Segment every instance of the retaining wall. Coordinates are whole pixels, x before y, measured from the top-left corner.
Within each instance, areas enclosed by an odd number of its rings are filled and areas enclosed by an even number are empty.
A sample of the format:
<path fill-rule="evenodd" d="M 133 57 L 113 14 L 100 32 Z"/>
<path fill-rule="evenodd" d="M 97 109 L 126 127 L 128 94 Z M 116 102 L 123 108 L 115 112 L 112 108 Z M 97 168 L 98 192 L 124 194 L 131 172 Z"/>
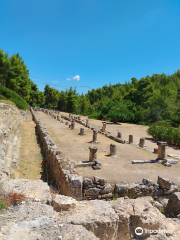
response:
<path fill-rule="evenodd" d="M 0 180 L 3 178 L 10 177 L 11 174 L 13 169 L 16 165 L 17 159 L 18 161 L 19 151 L 20 133 L 19 128 L 22 118 L 21 112 L 13 105 L 4 103 L 0 103 Z"/>

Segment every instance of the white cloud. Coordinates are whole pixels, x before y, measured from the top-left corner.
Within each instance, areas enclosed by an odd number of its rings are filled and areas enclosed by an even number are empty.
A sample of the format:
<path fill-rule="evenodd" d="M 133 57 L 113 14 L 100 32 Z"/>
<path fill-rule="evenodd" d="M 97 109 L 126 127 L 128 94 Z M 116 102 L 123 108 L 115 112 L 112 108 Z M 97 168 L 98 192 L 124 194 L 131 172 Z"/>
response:
<path fill-rule="evenodd" d="M 67 78 L 68 81 L 72 81 L 70 80 L 75 81 L 80 81 L 80 77 L 81 79 L 80 75 L 75 75 L 69 78 Z"/>

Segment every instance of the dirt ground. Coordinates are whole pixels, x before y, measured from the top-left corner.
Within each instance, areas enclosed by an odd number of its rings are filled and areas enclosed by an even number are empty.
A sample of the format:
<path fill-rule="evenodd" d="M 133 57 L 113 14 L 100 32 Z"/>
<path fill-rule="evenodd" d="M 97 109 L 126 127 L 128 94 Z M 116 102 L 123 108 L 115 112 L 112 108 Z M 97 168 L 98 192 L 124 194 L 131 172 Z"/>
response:
<path fill-rule="evenodd" d="M 22 123 L 21 128 L 21 140 L 20 155 L 19 160 L 16 171 L 15 170 L 14 177 L 17 178 L 36 179 L 40 179 L 41 175 L 41 167 L 42 159 L 39 145 L 38 145 L 35 133 L 35 124 L 32 120 L 31 114 L 29 113 L 28 112 L 27 119 Z"/>
<path fill-rule="evenodd" d="M 78 173 L 84 176 L 97 176 L 102 177 L 113 183 L 118 182 L 133 182 L 140 181 L 144 178 L 148 178 L 155 181 L 157 180 L 158 175 L 169 178 L 174 181 L 180 183 L 180 177 L 179 173 L 180 169 L 180 163 L 177 164 L 169 168 L 159 164 L 146 164 L 132 165 L 131 160 L 139 159 L 146 160 L 155 159 L 157 156 L 148 150 L 144 149 L 139 149 L 136 145 L 122 144 L 115 142 L 100 134 L 98 134 L 98 159 L 102 164 L 102 170 L 94 170 L 90 167 L 78 167 L 77 169 Z M 52 138 L 62 152 L 73 162 L 78 163 L 89 158 L 89 146 L 91 145 L 90 141 L 92 140 L 92 131 L 86 128 L 85 130 L 86 136 L 80 136 L 78 135 L 81 125 L 77 124 L 74 130 L 70 130 L 66 125 L 61 123 L 47 115 L 41 112 L 36 113 L 40 120 L 48 130 Z M 144 137 L 147 136 L 146 129 L 148 127 L 130 124 L 124 124 L 120 125 L 108 125 L 108 130 L 113 132 L 121 131 L 126 141 L 129 134 L 134 134 L 135 143 L 138 143 L 140 137 Z M 109 154 L 109 146 L 112 142 L 117 145 L 117 156 L 115 157 L 106 156 Z M 90 120 L 91 123 L 97 126 L 102 126 L 101 121 L 94 120 Z M 148 148 L 152 148 L 157 145 L 153 143 L 149 144 L 150 140 L 146 144 Z M 169 149 L 173 154 L 179 154 L 179 150 Z"/>

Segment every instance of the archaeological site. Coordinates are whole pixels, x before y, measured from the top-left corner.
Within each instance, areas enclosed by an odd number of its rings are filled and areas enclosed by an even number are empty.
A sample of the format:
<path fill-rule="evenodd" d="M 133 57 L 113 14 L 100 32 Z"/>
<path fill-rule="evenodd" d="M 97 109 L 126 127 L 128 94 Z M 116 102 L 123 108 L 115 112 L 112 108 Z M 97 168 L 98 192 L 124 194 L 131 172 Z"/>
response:
<path fill-rule="evenodd" d="M 0 0 L 0 156 L 0 240 L 180 240 L 180 46 L 180 0 L 32 0 L 28 1 L 18 0 Z"/>
<path fill-rule="evenodd" d="M 25 111 L 19 109 L 12 104 L 1 102 L 0 107 L 0 205 L 0 239 L 17 240 L 21 239 L 34 240 L 56 239 L 73 240 L 99 239 L 104 240 L 156 239 L 179 240 L 180 236 L 180 150 L 173 148 L 163 141 L 153 142 L 147 132 L 145 126 L 129 124 L 113 124 L 109 122 L 90 119 L 85 116 L 76 115 L 42 108 L 31 108 Z M 8 207 L 2 208 L 3 202 Z"/>

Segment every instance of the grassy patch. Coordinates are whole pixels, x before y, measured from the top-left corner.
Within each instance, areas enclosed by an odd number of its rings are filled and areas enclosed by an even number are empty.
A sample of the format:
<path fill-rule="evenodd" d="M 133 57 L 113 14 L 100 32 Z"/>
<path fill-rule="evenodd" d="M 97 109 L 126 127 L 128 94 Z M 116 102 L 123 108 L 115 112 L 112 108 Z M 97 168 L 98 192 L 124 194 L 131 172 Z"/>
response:
<path fill-rule="evenodd" d="M 7 204 L 6 204 L 5 200 L 0 199 L 0 210 L 7 208 Z"/>
<path fill-rule="evenodd" d="M 28 105 L 26 101 L 21 97 L 13 91 L 5 87 L 1 86 L 0 87 L 0 101 L 6 102 L 8 101 L 9 103 L 9 101 L 14 103 L 17 107 L 24 110 L 28 109 Z"/>

